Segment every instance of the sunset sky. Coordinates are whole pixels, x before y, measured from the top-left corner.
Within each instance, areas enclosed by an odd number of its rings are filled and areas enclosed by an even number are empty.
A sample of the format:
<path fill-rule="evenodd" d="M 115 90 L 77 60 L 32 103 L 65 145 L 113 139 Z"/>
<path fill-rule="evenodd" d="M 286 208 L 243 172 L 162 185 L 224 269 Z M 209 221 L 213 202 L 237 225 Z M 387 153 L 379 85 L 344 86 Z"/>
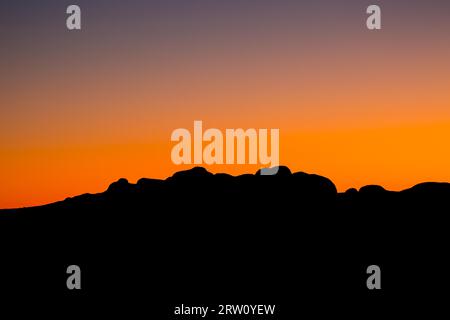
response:
<path fill-rule="evenodd" d="M 280 128 L 280 162 L 293 170 L 319 174 L 330 178 L 340 191 L 369 184 L 380 184 L 391 190 L 400 190 L 424 181 L 450 181 L 450 0 L 341 1 L 333 0 L 257 0 L 202 0 L 118 1 L 112 0 L 36 1 L 11 0 L 0 3 L 0 209 L 44 204 L 87 192 L 103 192 L 110 183 L 122 177 L 134 182 L 143 177 L 164 178 L 192 166 L 175 166 L 171 160 L 171 132 L 178 128 L 193 129 L 193 120 L 202 120 L 205 128 Z M 382 12 L 382 30 L 372 32 L 366 28 L 366 9 L 371 3 L 380 5 Z M 69 31 L 66 27 L 66 7 L 77 3 L 82 9 L 82 31 Z M 256 171 L 258 166 L 231 165 L 207 167 L 210 171 L 236 174 Z"/>

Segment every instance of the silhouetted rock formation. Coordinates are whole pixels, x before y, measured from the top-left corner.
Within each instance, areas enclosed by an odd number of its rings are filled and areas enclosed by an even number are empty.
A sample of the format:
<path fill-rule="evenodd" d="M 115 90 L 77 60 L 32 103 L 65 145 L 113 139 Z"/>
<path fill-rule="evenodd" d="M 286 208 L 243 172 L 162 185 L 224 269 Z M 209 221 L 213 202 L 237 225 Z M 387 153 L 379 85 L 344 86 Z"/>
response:
<path fill-rule="evenodd" d="M 116 182 L 112 183 L 108 188 L 106 192 L 114 193 L 127 192 L 128 192 L 133 189 L 131 185 L 126 178 L 121 178 Z"/>
<path fill-rule="evenodd" d="M 129 183 L 127 179 L 122 178 L 110 185 L 104 193 L 96 194 L 86 194 L 69 198 L 63 201 L 48 205 L 41 208 L 68 208 L 72 207 L 89 209 L 90 206 L 97 209 L 107 209 L 125 207 L 130 209 L 139 207 L 143 208 L 157 204 L 161 205 L 170 199 L 202 199 L 211 204 L 222 201 L 245 203 L 257 198 L 264 202 L 275 201 L 281 207 L 286 206 L 293 202 L 300 204 L 304 208 L 313 206 L 322 207 L 333 206 L 334 209 L 350 205 L 353 210 L 356 204 L 361 206 L 376 202 L 376 206 L 388 205 L 393 206 L 406 205 L 419 202 L 424 203 L 431 199 L 440 203 L 450 195 L 450 184 L 429 182 L 419 184 L 409 189 L 398 192 L 389 191 L 379 185 L 369 185 L 361 187 L 359 191 L 354 188 L 350 188 L 344 193 L 338 194 L 336 187 L 330 179 L 318 175 L 301 172 L 292 173 L 288 167 L 279 166 L 274 175 L 262 175 L 260 169 L 254 174 L 245 174 L 234 176 L 224 173 L 213 174 L 202 167 L 195 167 L 188 170 L 177 172 L 165 180 L 142 178 L 135 184 Z M 10 210 L 10 212 L 20 212 L 20 210 Z"/>
<path fill-rule="evenodd" d="M 191 169 L 183 171 L 177 172 L 170 178 L 167 179 L 172 179 L 176 180 L 177 179 L 183 179 L 202 178 L 209 177 L 213 176 L 213 174 L 207 171 L 205 168 L 201 167 L 195 167 Z"/>
<path fill-rule="evenodd" d="M 382 193 L 386 192 L 386 189 L 381 186 L 377 185 L 368 185 L 360 188 L 359 192 L 365 194 L 365 193 L 370 194 Z"/>
<path fill-rule="evenodd" d="M 404 190 L 401 192 L 408 193 L 423 193 L 440 195 L 441 194 L 446 194 L 450 193 L 450 183 L 425 182 L 427 183 L 421 183 L 416 185 L 409 189 Z"/>
<path fill-rule="evenodd" d="M 358 190 L 355 188 L 350 188 L 346 190 L 345 193 L 345 194 L 350 195 L 354 195 L 358 193 Z"/>
<path fill-rule="evenodd" d="M 280 167 L 275 175 L 248 174 L 233 176 L 224 173 L 214 174 L 198 167 L 179 172 L 164 180 L 142 178 L 135 184 L 122 179 L 112 183 L 104 193 L 86 194 L 41 207 L 4 211 L 0 214 L 2 261 L 15 261 L 2 275 L 17 273 L 22 277 L 5 277 L 11 280 L 9 286 L 2 277 L 2 287 L 15 288 L 29 287 L 42 288 L 64 288 L 66 278 L 49 283 L 54 276 L 41 261 L 55 266 L 63 278 L 68 264 L 84 262 L 90 281 L 89 291 L 116 296 L 119 288 L 129 296 L 138 289 L 150 290 L 158 296 L 172 297 L 169 301 L 191 301 L 203 293 L 219 302 L 246 292 L 248 296 L 279 301 L 281 293 L 293 298 L 287 286 L 317 297 L 333 290 L 346 302 L 360 301 L 368 293 L 365 284 L 367 265 L 378 263 L 388 274 L 383 283 L 397 300 L 399 289 L 416 294 L 417 284 L 408 280 L 417 278 L 417 270 L 426 274 L 427 283 L 422 285 L 424 292 L 434 292 L 433 288 L 425 285 L 442 283 L 443 277 L 435 272 L 435 265 L 444 269 L 448 239 L 447 221 L 450 210 L 450 185 L 443 183 L 423 183 L 401 192 L 386 191 L 382 186 L 368 186 L 338 194 L 332 181 L 322 176 L 300 172 L 293 173 L 286 167 Z M 293 307 L 297 316 L 298 306 L 294 303 L 284 305 Z M 229 294 L 223 299 L 217 298 L 224 293 Z M 114 282 L 120 274 L 122 282 Z M 17 269 L 18 260 L 23 269 Z"/>

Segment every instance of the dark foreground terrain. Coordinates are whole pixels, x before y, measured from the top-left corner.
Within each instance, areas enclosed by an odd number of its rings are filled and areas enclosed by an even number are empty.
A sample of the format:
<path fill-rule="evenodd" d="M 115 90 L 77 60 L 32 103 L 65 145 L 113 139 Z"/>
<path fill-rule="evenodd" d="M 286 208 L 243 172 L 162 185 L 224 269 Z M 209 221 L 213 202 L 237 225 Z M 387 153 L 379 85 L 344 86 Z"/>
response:
<path fill-rule="evenodd" d="M 206 319 L 293 319 L 343 316 L 361 319 L 423 314 L 432 320 L 436 312 L 448 312 L 449 242 L 450 184 L 426 183 L 401 192 L 389 192 L 378 186 L 369 186 L 339 194 L 331 181 L 323 177 L 301 173 L 292 173 L 282 166 L 276 176 L 211 174 L 201 167 L 179 173 L 165 180 L 142 179 L 135 185 L 122 179 L 114 183 L 103 193 L 94 195 L 86 194 L 42 207 L 0 211 L 1 253 L 1 288 L 4 306 L 19 300 L 24 307 L 15 311 L 63 308 L 60 319 L 77 312 L 83 315 L 120 315 L 127 319 L 201 319 L 200 316 L 174 316 L 174 307 L 178 305 L 261 304 L 277 304 L 276 317 L 221 316 L 209 315 Z M 81 266 L 82 290 L 68 290 L 66 286 L 66 268 L 73 264 Z M 381 269 L 381 290 L 368 290 L 366 268 L 377 264 Z"/>

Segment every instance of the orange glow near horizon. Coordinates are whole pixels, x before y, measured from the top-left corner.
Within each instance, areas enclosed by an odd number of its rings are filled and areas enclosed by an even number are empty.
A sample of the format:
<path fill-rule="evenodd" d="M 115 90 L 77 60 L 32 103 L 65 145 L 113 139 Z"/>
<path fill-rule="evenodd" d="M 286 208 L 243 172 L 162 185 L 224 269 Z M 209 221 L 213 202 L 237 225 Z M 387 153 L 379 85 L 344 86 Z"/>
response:
<path fill-rule="evenodd" d="M 401 190 L 423 181 L 450 181 L 450 150 L 445 147 L 450 137 L 450 123 L 437 123 L 425 125 L 388 126 L 384 128 L 353 128 L 297 131 L 296 129 L 281 131 L 280 142 L 281 148 L 280 152 L 281 164 L 289 166 L 292 171 L 302 171 L 324 175 L 331 179 L 341 192 L 351 187 L 358 188 L 366 184 L 379 184 L 391 190 Z M 83 146 L 71 145 L 23 150 L 10 150 L 2 156 L 2 167 L 14 167 L 16 170 L 5 170 L 2 175 L 2 181 L 9 181 L 0 187 L 2 196 L 1 207 L 6 208 L 45 204 L 83 193 L 95 193 L 104 191 L 111 182 L 124 177 L 134 184 L 140 177 L 165 178 L 177 171 L 187 169 L 195 165 L 174 166 L 170 160 L 170 153 L 173 143 L 168 138 L 148 143 L 96 144 Z M 254 173 L 259 167 L 254 165 L 214 165 L 204 167 L 213 172 L 225 172 L 233 174 Z M 17 171 L 21 173 L 22 179 L 18 179 Z"/>

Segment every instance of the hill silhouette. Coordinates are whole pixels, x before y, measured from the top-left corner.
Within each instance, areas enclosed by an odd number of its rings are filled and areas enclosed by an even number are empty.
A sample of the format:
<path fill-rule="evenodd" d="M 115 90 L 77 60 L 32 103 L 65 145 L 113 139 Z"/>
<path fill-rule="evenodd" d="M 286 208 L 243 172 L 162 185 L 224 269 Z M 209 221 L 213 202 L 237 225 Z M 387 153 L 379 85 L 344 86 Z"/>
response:
<path fill-rule="evenodd" d="M 260 169 L 254 174 L 245 174 L 234 176 L 224 173 L 213 174 L 202 167 L 197 167 L 176 173 L 164 180 L 156 179 L 142 178 L 135 184 L 130 183 L 124 177 L 110 184 L 105 192 L 97 194 L 86 194 L 68 198 L 62 201 L 38 207 L 17 209 L 0 210 L 4 213 L 24 213 L 35 210 L 69 209 L 73 207 L 78 207 L 115 208 L 117 204 L 133 207 L 151 206 L 160 201 L 178 197 L 185 198 L 203 198 L 210 202 L 222 198 L 231 197 L 230 201 L 238 201 L 247 202 L 244 197 L 249 197 L 248 202 L 258 198 L 265 202 L 273 198 L 281 205 L 280 200 L 302 202 L 301 205 L 336 205 L 341 208 L 350 201 L 356 202 L 362 200 L 377 200 L 389 198 L 393 203 L 382 203 L 386 205 L 394 205 L 400 202 L 408 207 L 410 203 L 414 207 L 417 202 L 424 203 L 432 201 L 444 202 L 450 195 L 450 183 L 427 182 L 418 184 L 408 189 L 397 192 L 389 191 L 381 186 L 375 185 L 362 186 L 359 190 L 352 188 L 343 193 L 338 193 L 334 183 L 328 178 L 314 174 L 299 172 L 292 173 L 288 167 L 280 166 L 276 175 L 261 175 Z M 437 203 L 429 202 L 428 206 L 433 207 Z"/>
<path fill-rule="evenodd" d="M 296 314 L 296 300 L 301 296 L 306 305 L 317 312 L 319 300 L 338 306 L 344 301 L 356 301 L 361 306 L 369 306 L 375 300 L 381 306 L 394 306 L 399 296 L 407 296 L 409 304 L 424 297 L 420 294 L 427 292 L 432 299 L 445 280 L 442 275 L 449 265 L 445 254 L 449 240 L 447 222 L 450 211 L 450 183 L 422 183 L 400 192 L 389 191 L 373 185 L 338 193 L 333 182 L 326 177 L 302 172 L 293 173 L 286 167 L 280 167 L 276 175 L 246 174 L 235 176 L 222 173 L 212 174 L 200 166 L 189 170 L 178 172 L 164 180 L 142 178 L 135 185 L 122 178 L 111 184 L 105 192 L 97 194 L 85 194 L 44 206 L 4 211 L 0 213 L 0 231 L 3 253 L 2 274 L 12 275 L 3 280 L 3 286 L 10 288 L 46 288 L 50 292 L 65 292 L 65 265 L 76 263 L 88 271 L 90 281 L 83 292 L 89 295 L 137 301 L 144 296 L 151 296 L 155 305 L 187 301 L 215 301 L 232 298 L 241 302 L 249 297 L 284 302 L 286 314 Z M 383 294 L 368 293 L 365 283 L 367 265 L 378 264 L 384 272 Z M 28 275 L 30 264 L 39 270 L 41 276 Z M 37 260 L 44 264 L 36 267 Z"/>
<path fill-rule="evenodd" d="M 189 170 L 177 172 L 170 177 L 164 180 L 142 178 L 135 184 L 130 183 L 124 177 L 112 183 L 104 193 L 96 194 L 87 194 L 67 199 L 63 201 L 45 206 L 46 209 L 76 206 L 115 206 L 119 204 L 125 204 L 131 207 L 153 205 L 157 202 L 167 197 L 192 198 L 205 198 L 208 202 L 222 198 L 231 197 L 231 201 L 237 200 L 245 202 L 245 197 L 258 195 L 263 196 L 288 198 L 290 196 L 309 202 L 313 199 L 320 199 L 322 203 L 334 201 L 337 195 L 336 187 L 330 179 L 313 174 L 308 174 L 301 172 L 291 173 L 288 167 L 280 167 L 277 174 L 270 176 L 262 176 L 259 171 L 254 174 L 245 174 L 237 176 L 232 176 L 224 173 L 212 174 L 202 167 L 195 167 Z"/>

